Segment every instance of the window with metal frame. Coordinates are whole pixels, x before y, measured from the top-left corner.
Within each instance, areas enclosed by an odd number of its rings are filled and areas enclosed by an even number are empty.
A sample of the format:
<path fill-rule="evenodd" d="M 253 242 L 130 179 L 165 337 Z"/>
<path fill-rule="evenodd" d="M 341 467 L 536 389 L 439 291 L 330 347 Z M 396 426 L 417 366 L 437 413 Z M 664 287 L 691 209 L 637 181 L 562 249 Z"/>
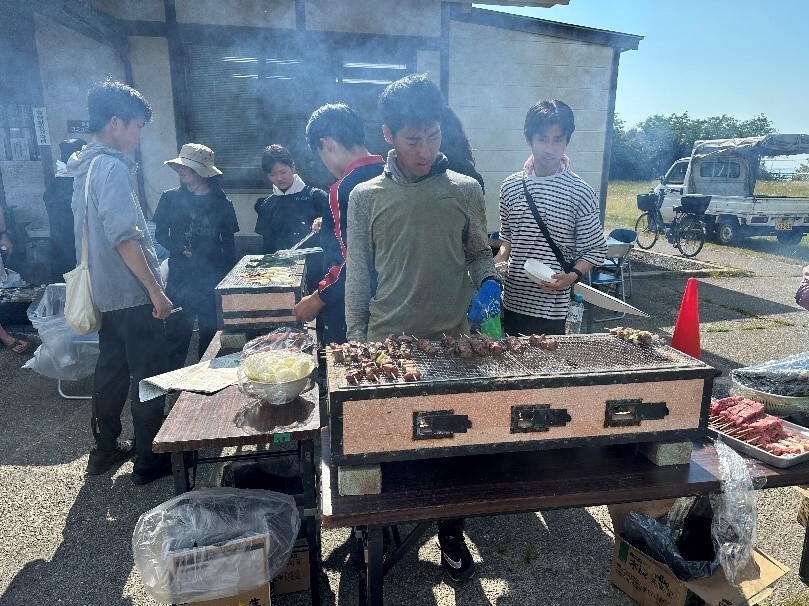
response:
<path fill-rule="evenodd" d="M 707 178 L 736 179 L 740 176 L 741 168 L 739 162 L 725 161 L 717 161 L 713 162 L 702 162 L 700 165 L 700 177 Z"/>
<path fill-rule="evenodd" d="M 315 154 L 308 149 L 305 136 L 305 125 L 313 110 L 325 103 L 345 102 L 362 116 L 366 124 L 366 142 L 371 152 L 385 154 L 388 146 L 382 137 L 377 107 L 377 98 L 387 84 L 412 72 L 415 66 L 415 50 L 381 46 L 377 41 L 351 37 L 342 48 L 331 48 L 325 44 L 305 43 L 290 36 L 289 40 L 282 37 L 268 41 L 230 45 L 187 45 L 187 106 L 186 119 L 190 140 L 210 146 L 216 154 L 216 164 L 224 173 L 224 186 L 234 188 L 267 188 L 266 181 L 260 167 L 261 149 L 275 142 L 289 148 L 296 161 L 297 171 L 308 184 L 327 187 L 333 180 Z"/>

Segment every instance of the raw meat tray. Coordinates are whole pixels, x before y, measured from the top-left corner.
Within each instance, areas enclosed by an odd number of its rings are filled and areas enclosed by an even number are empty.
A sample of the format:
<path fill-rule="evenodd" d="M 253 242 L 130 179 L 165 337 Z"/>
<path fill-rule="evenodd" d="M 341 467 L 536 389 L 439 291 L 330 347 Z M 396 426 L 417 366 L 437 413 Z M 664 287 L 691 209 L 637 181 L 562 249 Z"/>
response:
<path fill-rule="evenodd" d="M 733 437 L 709 425 L 708 430 L 709 435 L 715 437 L 720 437 L 730 446 L 736 450 L 752 457 L 772 466 L 780 468 L 787 468 L 804 462 L 809 461 L 809 452 L 796 455 L 790 455 L 778 456 L 742 440 Z M 799 425 L 782 420 L 783 428 L 809 440 L 809 429 Z"/>

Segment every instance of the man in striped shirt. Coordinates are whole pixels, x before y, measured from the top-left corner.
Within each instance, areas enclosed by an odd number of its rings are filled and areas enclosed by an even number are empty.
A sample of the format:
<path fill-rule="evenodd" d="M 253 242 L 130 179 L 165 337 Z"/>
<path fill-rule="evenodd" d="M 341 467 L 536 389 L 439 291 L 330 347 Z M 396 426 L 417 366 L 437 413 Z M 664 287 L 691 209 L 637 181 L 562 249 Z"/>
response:
<path fill-rule="evenodd" d="M 525 170 L 511 175 L 503 183 L 500 193 L 500 238 L 503 242 L 494 262 L 512 260 L 505 284 L 502 315 L 504 331 L 509 334 L 563 334 L 570 297 L 570 287 L 593 267 L 602 263 L 606 254 L 606 243 L 599 217 L 598 203 L 591 187 L 569 169 L 565 150 L 575 129 L 573 113 L 569 106 L 558 100 L 541 100 L 529 109 L 525 118 L 524 135 L 532 153 Z M 553 281 L 537 285 L 524 271 L 524 262 L 530 258 L 539 260 L 554 269 Z M 563 258 L 558 258 L 537 222 L 537 213 Z M 531 199 L 536 209 L 531 208 Z"/>

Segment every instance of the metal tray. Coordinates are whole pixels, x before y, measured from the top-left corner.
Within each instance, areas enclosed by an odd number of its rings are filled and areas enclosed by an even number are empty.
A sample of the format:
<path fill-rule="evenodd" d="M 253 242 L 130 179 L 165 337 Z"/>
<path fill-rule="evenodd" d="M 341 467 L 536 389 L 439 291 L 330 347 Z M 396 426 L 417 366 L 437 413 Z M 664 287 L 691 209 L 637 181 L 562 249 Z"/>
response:
<path fill-rule="evenodd" d="M 707 427 L 709 436 L 720 437 L 725 441 L 725 443 L 735 449 L 772 466 L 780 468 L 787 468 L 804 462 L 809 461 L 809 452 L 804 453 L 797 455 L 792 455 L 778 456 L 751 444 L 728 435 L 710 426 Z M 809 440 L 809 428 L 782 420 L 783 428 Z"/>

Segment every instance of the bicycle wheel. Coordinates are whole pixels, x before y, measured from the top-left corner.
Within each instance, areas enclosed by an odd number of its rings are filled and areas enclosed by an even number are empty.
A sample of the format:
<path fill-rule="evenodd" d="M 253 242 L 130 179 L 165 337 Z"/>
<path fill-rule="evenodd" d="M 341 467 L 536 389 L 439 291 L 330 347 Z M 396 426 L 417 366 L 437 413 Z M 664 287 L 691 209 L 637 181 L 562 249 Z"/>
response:
<path fill-rule="evenodd" d="M 635 230 L 637 234 L 637 245 L 642 249 L 649 249 L 653 247 L 657 240 L 659 235 L 655 221 L 648 212 L 641 215 L 636 222 L 635 226 Z"/>
<path fill-rule="evenodd" d="M 706 236 L 705 226 L 701 220 L 693 216 L 685 216 L 678 224 L 676 231 L 677 235 L 676 245 L 684 257 L 695 257 L 701 250 L 705 242 Z"/>

